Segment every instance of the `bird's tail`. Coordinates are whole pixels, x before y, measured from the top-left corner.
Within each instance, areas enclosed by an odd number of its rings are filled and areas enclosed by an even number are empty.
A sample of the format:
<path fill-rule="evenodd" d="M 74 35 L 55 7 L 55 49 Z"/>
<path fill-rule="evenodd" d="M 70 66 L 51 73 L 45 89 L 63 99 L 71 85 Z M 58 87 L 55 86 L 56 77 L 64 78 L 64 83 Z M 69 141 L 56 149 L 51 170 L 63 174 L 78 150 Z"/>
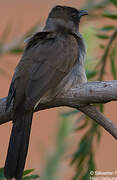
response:
<path fill-rule="evenodd" d="M 23 173 L 24 168 L 27 154 L 29 142 L 30 134 L 31 127 L 32 121 L 33 112 L 28 111 L 24 111 L 22 107 L 21 109 L 23 110 L 17 110 L 19 111 L 14 113 L 13 121 L 13 125 L 10 139 L 9 146 L 7 154 L 7 156 L 4 169 L 4 173 L 6 178 L 9 179 L 14 178 L 17 180 L 21 180 Z"/>

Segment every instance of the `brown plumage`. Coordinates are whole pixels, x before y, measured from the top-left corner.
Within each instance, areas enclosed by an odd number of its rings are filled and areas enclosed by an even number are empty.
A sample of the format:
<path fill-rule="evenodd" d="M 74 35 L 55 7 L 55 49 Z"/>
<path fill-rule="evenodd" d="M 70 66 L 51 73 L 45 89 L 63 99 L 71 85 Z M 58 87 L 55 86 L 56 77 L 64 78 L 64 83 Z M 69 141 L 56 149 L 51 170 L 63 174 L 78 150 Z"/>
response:
<path fill-rule="evenodd" d="M 13 100 L 13 125 L 5 166 L 4 170 L 6 179 L 14 178 L 17 180 L 21 180 L 25 164 L 27 153 L 28 147 L 33 113 L 34 109 L 38 103 L 44 99 L 52 97 L 63 89 L 68 88 L 73 83 L 81 83 L 86 80 L 85 72 L 83 62 L 84 57 L 85 53 L 85 46 L 82 38 L 78 31 L 79 27 L 80 17 L 87 14 L 86 11 L 79 11 L 73 8 L 64 6 L 55 6 L 50 13 L 43 31 L 37 33 L 31 37 L 28 41 L 22 57 L 19 63 L 16 68 L 11 84 L 9 91 L 6 111 Z"/>

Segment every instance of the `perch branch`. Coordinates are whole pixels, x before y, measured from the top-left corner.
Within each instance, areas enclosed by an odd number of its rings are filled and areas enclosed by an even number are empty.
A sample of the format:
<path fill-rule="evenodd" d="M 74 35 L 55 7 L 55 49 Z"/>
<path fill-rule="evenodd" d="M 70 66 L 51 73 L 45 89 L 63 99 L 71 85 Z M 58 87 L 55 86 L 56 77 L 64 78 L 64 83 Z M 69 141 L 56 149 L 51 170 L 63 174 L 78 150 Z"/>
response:
<path fill-rule="evenodd" d="M 111 121 L 107 118 L 93 106 L 89 104 L 104 103 L 106 103 L 112 101 L 117 101 L 117 82 L 116 80 L 114 81 L 104 81 L 98 82 L 100 81 L 94 82 L 90 82 L 83 84 L 77 86 L 79 87 L 74 87 L 70 89 L 66 92 L 60 92 L 62 93 L 57 95 L 54 99 L 47 102 L 41 102 L 37 107 L 34 111 L 38 111 L 61 106 L 66 106 L 79 109 L 81 111 L 97 122 L 99 124 L 110 133 L 113 137 L 117 139 L 117 126 Z M 6 102 L 6 97 L 1 99 L 0 100 L 0 125 L 9 121 L 12 119 L 12 103 L 8 112 L 5 112 Z"/>

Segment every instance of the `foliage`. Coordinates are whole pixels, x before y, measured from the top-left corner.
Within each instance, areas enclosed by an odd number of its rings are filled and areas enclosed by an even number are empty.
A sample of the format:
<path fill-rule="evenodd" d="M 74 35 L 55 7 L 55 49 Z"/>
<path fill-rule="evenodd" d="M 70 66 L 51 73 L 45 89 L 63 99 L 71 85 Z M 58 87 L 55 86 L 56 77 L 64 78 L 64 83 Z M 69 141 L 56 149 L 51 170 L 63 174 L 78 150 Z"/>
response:
<path fill-rule="evenodd" d="M 30 180 L 39 179 L 39 175 L 35 174 L 33 174 L 31 173 L 35 170 L 33 169 L 29 169 L 24 171 L 22 180 Z M 5 180 L 4 173 L 4 168 L 0 168 L 0 180 Z"/>
<path fill-rule="evenodd" d="M 73 180 L 88 180 L 90 177 L 90 173 L 91 171 L 95 171 L 96 166 L 94 158 L 95 153 L 94 144 L 93 142 L 97 139 L 98 144 L 99 143 L 101 136 L 101 129 L 99 125 L 91 120 L 85 116 L 85 118 L 84 118 L 81 126 L 78 126 L 77 131 L 81 130 L 86 129 L 86 133 L 83 136 L 78 144 L 78 147 L 76 152 L 74 153 L 73 158 L 71 164 L 75 165 L 76 169 L 75 174 L 73 178 Z M 86 70 L 90 72 L 87 76 L 89 80 L 91 78 L 95 80 L 103 80 L 105 74 L 105 70 L 107 62 L 108 61 L 110 61 L 110 71 L 112 75 L 113 79 L 117 79 L 117 70 L 116 66 L 117 62 L 116 63 L 117 54 L 116 56 L 117 48 L 117 26 L 113 23 L 102 27 L 99 29 L 97 29 L 96 37 L 100 40 L 101 44 L 99 44 L 99 46 L 102 50 L 102 55 L 101 57 L 95 65 L 95 70 Z M 111 2 L 115 7 L 116 9 L 117 5 L 117 1 L 112 0 L 108 1 L 101 1 L 97 3 L 97 1 L 93 1 L 89 0 L 87 5 L 87 9 L 89 6 L 90 12 L 88 12 L 93 14 L 97 9 L 105 9 L 106 6 L 111 5 Z M 117 13 L 107 12 L 107 11 L 103 13 L 103 10 L 101 14 L 100 12 L 99 18 L 108 18 L 117 21 Z M 98 106 L 103 113 L 104 109 L 103 105 Z M 90 4 L 92 5 L 90 7 L 89 3 Z"/>

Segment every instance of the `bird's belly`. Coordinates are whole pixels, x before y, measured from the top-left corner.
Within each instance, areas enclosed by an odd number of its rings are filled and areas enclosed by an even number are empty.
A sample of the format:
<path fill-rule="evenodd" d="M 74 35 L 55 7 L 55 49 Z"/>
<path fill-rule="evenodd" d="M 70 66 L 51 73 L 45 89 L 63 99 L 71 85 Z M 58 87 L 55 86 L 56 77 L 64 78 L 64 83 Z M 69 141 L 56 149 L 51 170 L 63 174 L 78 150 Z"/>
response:
<path fill-rule="evenodd" d="M 64 93 L 72 88 L 78 87 L 78 85 L 83 83 L 87 82 L 87 80 L 85 72 L 84 65 L 82 64 L 76 64 L 72 69 L 72 71 L 68 73 L 68 74 L 61 82 L 57 87 L 58 91 L 60 89 L 62 93 Z"/>

